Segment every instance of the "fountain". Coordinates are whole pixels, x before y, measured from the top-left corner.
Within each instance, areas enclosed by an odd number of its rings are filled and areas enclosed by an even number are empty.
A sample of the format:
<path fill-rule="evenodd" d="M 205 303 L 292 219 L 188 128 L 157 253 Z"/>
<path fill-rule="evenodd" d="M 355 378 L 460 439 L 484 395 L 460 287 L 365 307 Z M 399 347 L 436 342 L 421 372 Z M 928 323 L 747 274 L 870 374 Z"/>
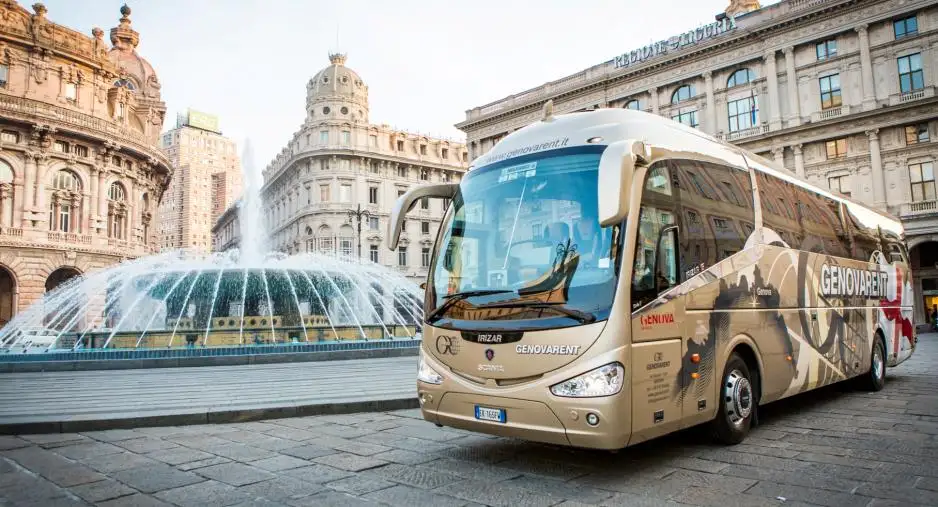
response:
<path fill-rule="evenodd" d="M 390 340 L 415 337 L 422 315 L 420 288 L 399 273 L 372 262 L 346 256 L 309 253 L 290 256 L 267 252 L 261 226 L 260 175 L 252 168 L 253 153 L 247 141 L 242 158 L 245 188 L 240 211 L 241 249 L 211 254 L 176 251 L 135 259 L 63 284 L 0 329 L 0 351 L 25 353 L 77 350 L 199 347 L 226 347 L 362 340 Z"/>

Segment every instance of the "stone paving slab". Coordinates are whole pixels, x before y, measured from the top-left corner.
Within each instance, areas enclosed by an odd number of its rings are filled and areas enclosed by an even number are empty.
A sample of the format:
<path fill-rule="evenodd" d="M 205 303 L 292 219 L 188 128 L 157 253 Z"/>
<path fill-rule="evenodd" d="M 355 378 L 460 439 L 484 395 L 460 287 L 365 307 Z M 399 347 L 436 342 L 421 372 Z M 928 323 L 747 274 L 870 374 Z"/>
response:
<path fill-rule="evenodd" d="M 702 431 L 692 429 L 615 453 L 569 449 L 436 427 L 422 420 L 417 409 L 315 416 L 254 422 L 10 436 L 0 436 L 0 506 L 186 507 L 191 506 L 446 506 L 608 506 L 677 507 L 691 505 L 723 507 L 802 507 L 810 505 L 833 507 L 938 506 L 938 376 L 932 367 L 938 360 L 938 334 L 921 335 L 919 351 L 907 363 L 888 371 L 887 387 L 879 393 L 860 392 L 837 386 L 773 404 L 765 409 L 763 422 L 745 443 L 729 447 L 712 444 Z"/>
<path fill-rule="evenodd" d="M 152 426 L 183 425 L 247 421 L 284 417 L 414 408 L 418 406 L 414 378 L 417 358 L 413 357 L 384 358 L 338 361 L 138 370 L 99 371 L 67 371 L 20 373 L 0 373 L 0 434 L 71 432 Z M 371 432 L 377 431 L 360 427 L 340 431 Z"/>

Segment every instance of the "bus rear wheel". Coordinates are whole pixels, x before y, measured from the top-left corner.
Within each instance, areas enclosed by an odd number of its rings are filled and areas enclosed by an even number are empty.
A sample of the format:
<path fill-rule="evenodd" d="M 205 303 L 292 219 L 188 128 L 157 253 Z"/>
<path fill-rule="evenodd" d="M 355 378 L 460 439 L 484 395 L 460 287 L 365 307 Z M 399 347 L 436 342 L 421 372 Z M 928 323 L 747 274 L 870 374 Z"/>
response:
<path fill-rule="evenodd" d="M 885 380 L 885 375 L 886 367 L 884 346 L 882 338 L 878 334 L 875 336 L 871 356 L 870 370 L 865 374 L 860 376 L 857 380 L 860 388 L 869 391 L 878 391 L 884 388 Z"/>
<path fill-rule="evenodd" d="M 734 352 L 730 357 L 724 369 L 720 391 L 720 407 L 716 418 L 712 423 L 714 438 L 721 443 L 731 445 L 741 443 L 748 435 L 752 422 L 756 402 L 754 385 L 748 365 L 741 356 Z"/>

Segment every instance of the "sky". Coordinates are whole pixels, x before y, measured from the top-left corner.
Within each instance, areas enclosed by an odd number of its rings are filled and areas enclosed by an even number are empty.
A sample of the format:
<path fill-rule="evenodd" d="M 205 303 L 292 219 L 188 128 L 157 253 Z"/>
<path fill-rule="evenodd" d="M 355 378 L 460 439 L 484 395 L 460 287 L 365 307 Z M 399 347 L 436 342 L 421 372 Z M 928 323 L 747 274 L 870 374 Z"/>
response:
<path fill-rule="evenodd" d="M 563 77 L 608 60 L 624 52 L 710 22 L 728 6 L 730 0 L 475 0 L 471 2 L 398 0 L 394 2 L 355 0 L 130 0 L 132 27 L 140 33 L 138 52 L 152 64 L 160 78 L 162 97 L 168 107 L 164 129 L 174 128 L 176 113 L 190 108 L 218 115 L 222 132 L 241 144 L 249 137 L 255 153 L 254 167 L 260 171 L 289 141 L 305 119 L 306 82 L 328 63 L 328 53 L 337 49 L 348 55 L 347 66 L 359 73 L 369 88 L 370 122 L 464 141 L 465 135 L 453 125 L 465 119 L 465 111 Z M 97 25 L 107 31 L 119 23 L 121 0 L 43 0 L 50 20 L 87 34 Z"/>

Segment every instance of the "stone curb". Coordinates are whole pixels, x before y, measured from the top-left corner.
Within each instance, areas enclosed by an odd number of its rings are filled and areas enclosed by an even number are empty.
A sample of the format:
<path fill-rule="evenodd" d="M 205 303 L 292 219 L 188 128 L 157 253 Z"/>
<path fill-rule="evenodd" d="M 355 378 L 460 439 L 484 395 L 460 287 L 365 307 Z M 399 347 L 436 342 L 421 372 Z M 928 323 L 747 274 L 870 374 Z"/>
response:
<path fill-rule="evenodd" d="M 34 434 L 45 433 L 70 433 L 146 427 L 232 423 L 305 416 L 345 414 L 363 412 L 375 412 L 419 408 L 419 403 L 416 397 L 369 400 L 332 403 L 310 404 L 250 409 L 239 409 L 134 417 L 119 416 L 110 418 L 77 420 L 71 421 L 42 421 L 4 424 L 0 422 L 0 435 Z"/>
<path fill-rule="evenodd" d="M 414 356 L 418 355 L 418 347 L 399 347 L 397 348 L 378 348 L 361 350 L 258 354 L 156 359 L 128 359 L 18 362 L 0 362 L 0 373 L 109 370 L 217 366 L 224 366 L 297 362 L 310 362 Z"/>

